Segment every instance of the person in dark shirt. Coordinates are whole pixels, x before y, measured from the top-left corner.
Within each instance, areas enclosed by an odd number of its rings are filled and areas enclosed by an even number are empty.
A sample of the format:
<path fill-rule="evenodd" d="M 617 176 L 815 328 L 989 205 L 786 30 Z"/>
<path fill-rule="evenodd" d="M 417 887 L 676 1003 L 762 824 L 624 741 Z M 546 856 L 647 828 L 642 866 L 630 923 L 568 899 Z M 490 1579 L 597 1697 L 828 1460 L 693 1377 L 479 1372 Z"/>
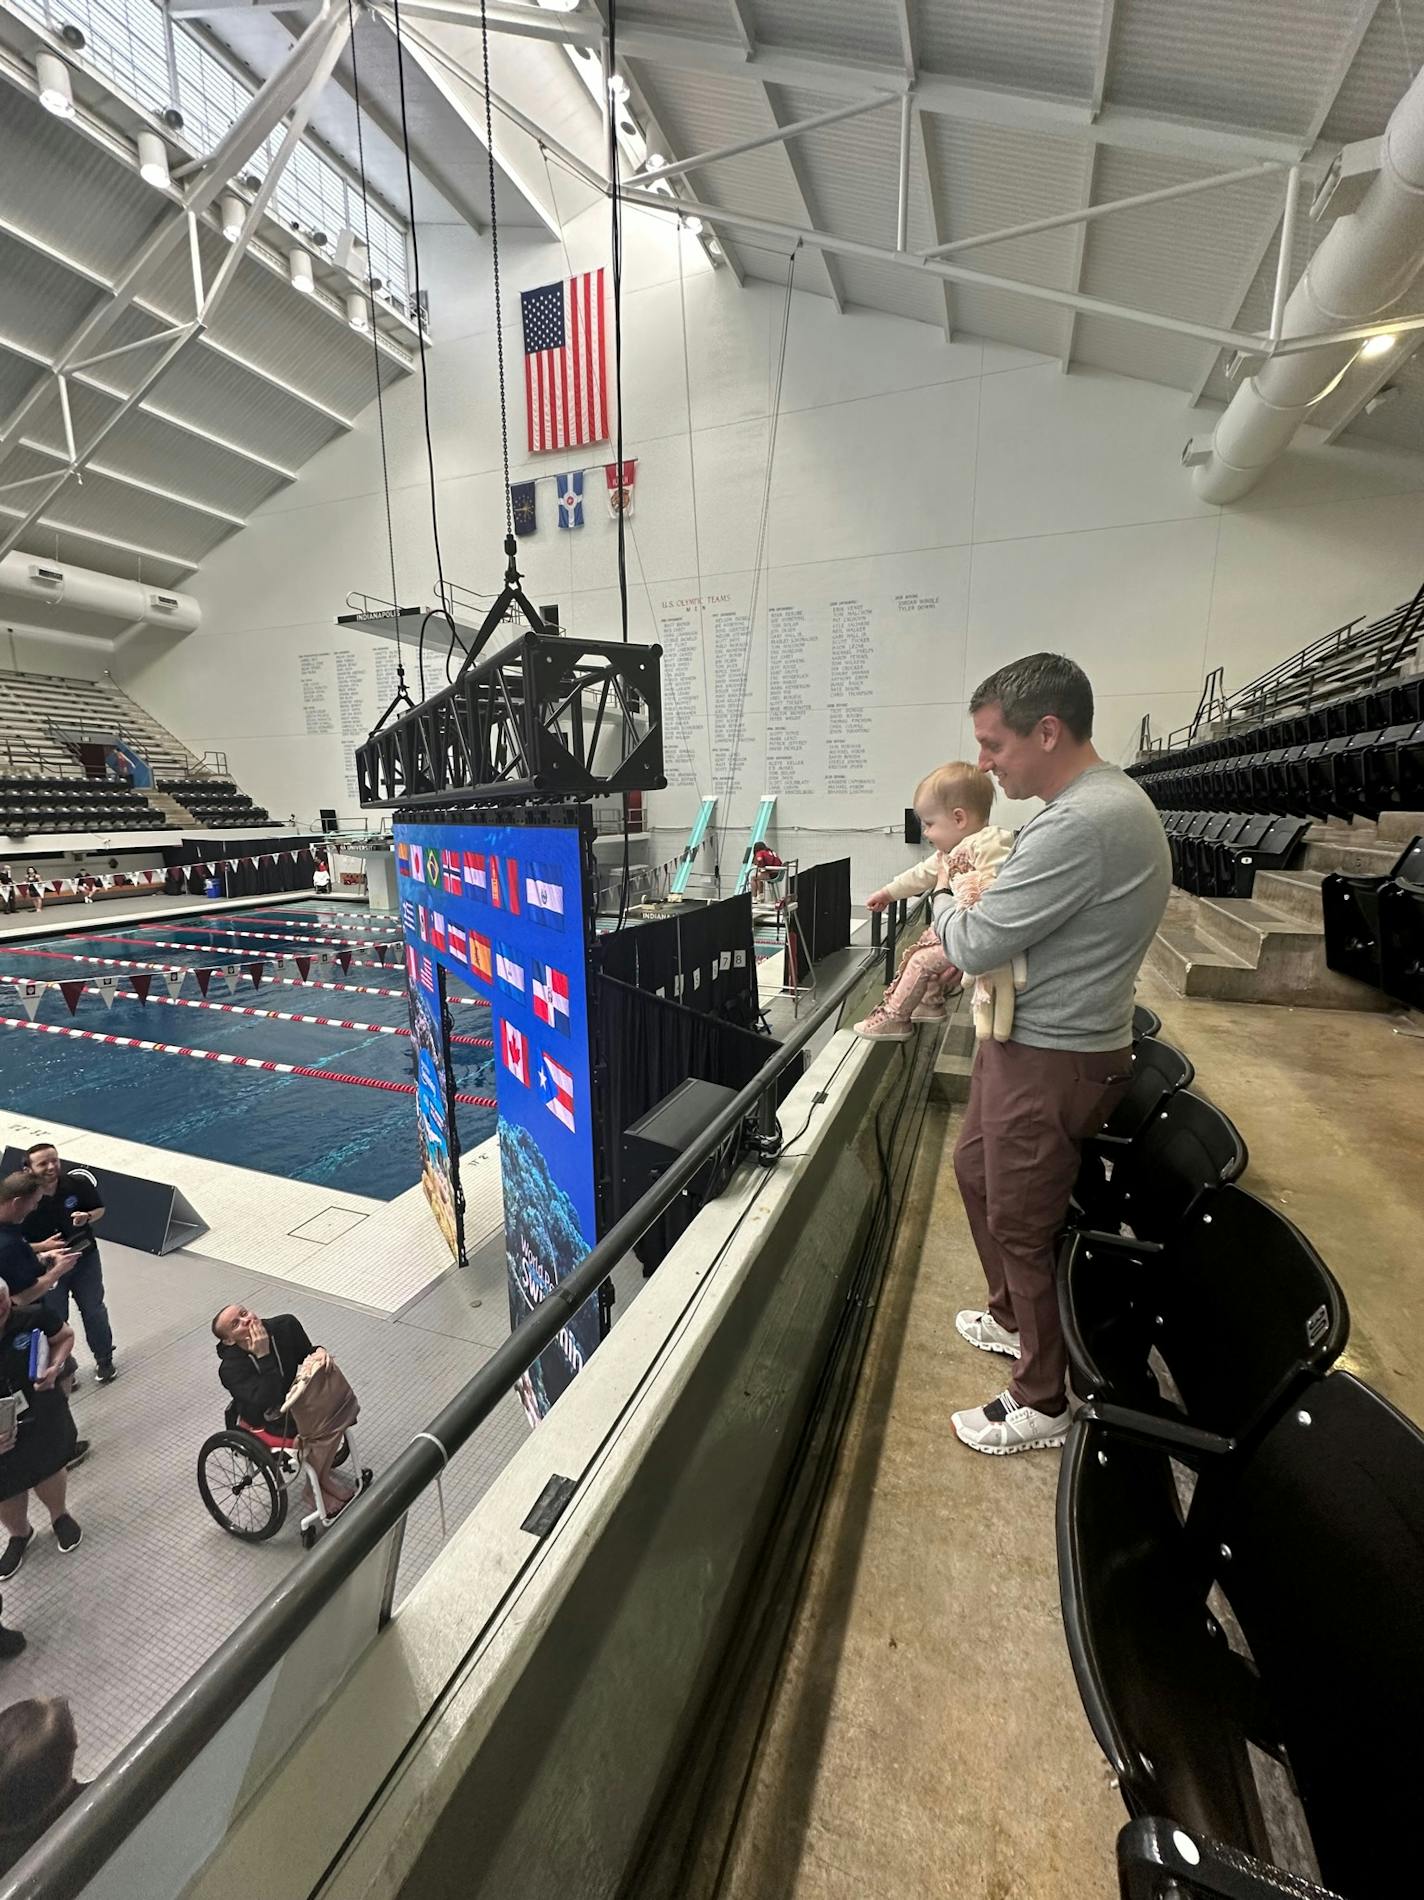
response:
<path fill-rule="evenodd" d="M 212 1331 L 218 1343 L 219 1372 L 222 1384 L 235 1401 L 241 1421 L 248 1428 L 286 1436 L 291 1425 L 281 1408 L 301 1364 L 315 1349 L 300 1321 L 288 1313 L 264 1320 L 243 1305 L 235 1304 L 223 1308 L 212 1321 Z"/>
<path fill-rule="evenodd" d="M 26 1170 L 0 1178 L 0 1273 L 16 1306 L 29 1307 L 44 1300 L 78 1261 L 79 1255 L 60 1246 L 37 1250 L 21 1229 L 38 1204 L 42 1190 L 39 1182 Z"/>
<path fill-rule="evenodd" d="M 0 1524 L 9 1536 L 0 1556 L 0 1581 L 8 1581 L 22 1566 L 35 1534 L 29 1519 L 29 1494 L 33 1491 L 48 1511 L 58 1550 L 67 1554 L 80 1546 L 81 1528 L 67 1510 L 67 1466 L 75 1457 L 78 1443 L 66 1396 L 58 1382 L 74 1339 L 71 1331 L 40 1304 L 26 1309 L 14 1306 L 6 1283 L 0 1280 Z"/>
<path fill-rule="evenodd" d="M 26 1167 L 41 1185 L 41 1197 L 35 1209 L 23 1222 L 23 1233 L 41 1250 L 58 1242 L 64 1250 L 78 1255 L 74 1266 L 56 1286 L 48 1302 L 61 1320 L 68 1320 L 71 1294 L 79 1310 L 87 1343 L 95 1359 L 98 1384 L 108 1384 L 117 1376 L 112 1331 L 106 1304 L 102 1262 L 93 1229 L 106 1213 L 94 1174 L 79 1165 L 63 1164 L 53 1143 L 40 1142 L 26 1150 Z"/>
<path fill-rule="evenodd" d="M 84 1790 L 85 1785 L 73 1778 L 78 1738 L 68 1700 L 57 1697 L 19 1701 L 0 1711 L 0 1876 L 4 1876 Z"/>

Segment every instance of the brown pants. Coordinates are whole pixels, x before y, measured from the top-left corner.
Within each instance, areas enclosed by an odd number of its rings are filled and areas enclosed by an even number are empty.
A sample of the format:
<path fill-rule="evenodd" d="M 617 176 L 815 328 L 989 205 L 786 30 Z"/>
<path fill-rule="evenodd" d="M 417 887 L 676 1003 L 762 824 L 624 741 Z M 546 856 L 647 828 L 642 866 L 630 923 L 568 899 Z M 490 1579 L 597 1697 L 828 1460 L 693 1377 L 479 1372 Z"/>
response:
<path fill-rule="evenodd" d="M 1038 1049 L 1012 1041 L 979 1044 L 965 1119 L 955 1152 L 955 1171 L 988 1286 L 988 1309 L 998 1323 L 1020 1336 L 1020 1352 L 1011 1389 L 1020 1404 L 1057 1411 L 1065 1395 L 1066 1359 L 1055 1290 L 1055 1243 L 1063 1223 L 1078 1169 L 1081 1141 L 1099 1127 L 1124 1091 L 1130 1071 L 1130 1049 L 1100 1054 Z"/>

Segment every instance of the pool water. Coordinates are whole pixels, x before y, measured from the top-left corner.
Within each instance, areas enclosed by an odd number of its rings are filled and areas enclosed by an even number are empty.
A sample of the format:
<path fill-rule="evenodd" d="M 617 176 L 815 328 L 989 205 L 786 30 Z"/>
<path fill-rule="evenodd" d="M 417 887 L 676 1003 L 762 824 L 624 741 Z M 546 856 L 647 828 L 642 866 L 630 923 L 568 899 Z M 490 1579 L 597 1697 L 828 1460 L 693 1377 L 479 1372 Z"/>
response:
<path fill-rule="evenodd" d="M 0 1018 L 24 1023 L 26 1009 L 4 978 L 120 980 L 113 1006 L 86 989 L 72 1017 L 58 989 L 44 993 L 37 1022 L 299 1065 L 348 1076 L 413 1081 L 413 1047 L 408 1037 L 315 1024 L 277 1021 L 169 1004 L 164 978 L 155 972 L 147 1005 L 131 993 L 126 969 L 108 969 L 94 958 L 127 959 L 157 969 L 268 961 L 257 991 L 245 975 L 230 996 L 219 978 L 210 985 L 209 1001 L 402 1028 L 407 1026 L 403 953 L 396 920 L 310 904 L 182 917 L 137 925 L 96 916 L 91 931 L 5 943 L 0 952 Z M 378 1199 L 391 1199 L 418 1182 L 419 1164 L 415 1096 L 0 1026 L 0 1100 L 14 1112 Z M 271 958 L 341 949 L 353 938 L 378 938 L 391 945 L 383 968 L 376 949 L 351 944 L 352 968 L 310 972 L 343 985 L 343 992 L 271 980 Z M 492 1050 L 457 1043 L 451 1051 L 457 1091 L 494 1095 Z M 494 1133 L 495 1111 L 460 1104 L 456 1116 L 463 1150 Z M 489 1037 L 489 1010 L 454 1004 L 455 1033 Z M 178 993 L 187 1002 L 201 997 L 191 974 Z M 389 995 L 356 993 L 357 986 L 394 992 Z"/>

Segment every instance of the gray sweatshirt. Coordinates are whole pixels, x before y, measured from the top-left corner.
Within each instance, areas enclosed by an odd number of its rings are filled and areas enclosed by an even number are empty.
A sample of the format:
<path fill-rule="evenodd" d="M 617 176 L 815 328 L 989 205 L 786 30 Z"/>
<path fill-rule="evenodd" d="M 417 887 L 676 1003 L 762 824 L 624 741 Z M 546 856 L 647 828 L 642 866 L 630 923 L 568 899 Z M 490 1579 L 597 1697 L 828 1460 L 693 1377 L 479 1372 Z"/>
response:
<path fill-rule="evenodd" d="M 1001 968 L 1017 954 L 1028 954 L 1028 985 L 1017 998 L 1011 1040 L 1033 1047 L 1096 1052 L 1125 1048 L 1130 1044 L 1135 976 L 1166 908 L 1170 884 L 1170 854 L 1159 815 L 1139 786 L 1115 766 L 1100 763 L 1083 771 L 1021 829 L 1012 852 L 977 906 L 960 912 L 948 893 L 934 898 L 934 926 L 951 961 L 970 976 Z"/>

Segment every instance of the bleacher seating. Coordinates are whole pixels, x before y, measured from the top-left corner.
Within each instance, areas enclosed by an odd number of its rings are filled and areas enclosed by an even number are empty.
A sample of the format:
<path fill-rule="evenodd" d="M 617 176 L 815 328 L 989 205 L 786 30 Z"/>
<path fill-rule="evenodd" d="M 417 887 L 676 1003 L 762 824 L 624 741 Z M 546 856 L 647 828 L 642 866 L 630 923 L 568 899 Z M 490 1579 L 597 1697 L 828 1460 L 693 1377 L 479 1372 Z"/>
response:
<path fill-rule="evenodd" d="M 1424 1009 L 1424 836 L 1416 836 L 1400 855 L 1386 878 L 1337 873 L 1325 876 L 1321 891 L 1328 967 L 1369 984 L 1416 1008 Z"/>
<path fill-rule="evenodd" d="M 221 830 L 236 826 L 272 823 L 267 809 L 258 806 L 230 780 L 204 777 L 162 781 L 159 788 L 181 803 L 201 824 Z"/>
<path fill-rule="evenodd" d="M 1059 1257 L 1059 1296 L 1074 1388 L 1085 1400 L 1070 1429 L 1059 1478 L 1057 1532 L 1064 1629 L 1084 1709 L 1132 1817 L 1118 1842 L 1123 1900 L 1364 1900 L 1402 1890 L 1424 1662 L 1424 1434 L 1337 1362 L 1348 1341 L 1348 1310 L 1338 1285 L 1305 1236 L 1273 1208 L 1229 1179 L 1205 1151 L 1192 1164 L 1181 1144 L 1156 1201 L 1152 1171 L 1138 1166 L 1101 1233 L 1070 1227 Z M 1199 1099 L 1179 1087 L 1115 1157 L 1110 1187 L 1159 1126 Z M 1200 1139 L 1202 1102 L 1181 1125 Z M 1329 1891 L 1303 1876 L 1312 1855 Z M 1216 1148 L 1229 1121 L 1214 1110 Z M 1264 1780 L 1257 1764 L 1270 1756 L 1278 1768 Z M 1160 1063 L 1169 1081 L 1182 1065 Z"/>
<path fill-rule="evenodd" d="M 94 831 L 149 830 L 160 822 L 141 792 L 116 784 L 82 778 L 0 778 L 0 832 L 16 839 L 33 833 Z"/>

